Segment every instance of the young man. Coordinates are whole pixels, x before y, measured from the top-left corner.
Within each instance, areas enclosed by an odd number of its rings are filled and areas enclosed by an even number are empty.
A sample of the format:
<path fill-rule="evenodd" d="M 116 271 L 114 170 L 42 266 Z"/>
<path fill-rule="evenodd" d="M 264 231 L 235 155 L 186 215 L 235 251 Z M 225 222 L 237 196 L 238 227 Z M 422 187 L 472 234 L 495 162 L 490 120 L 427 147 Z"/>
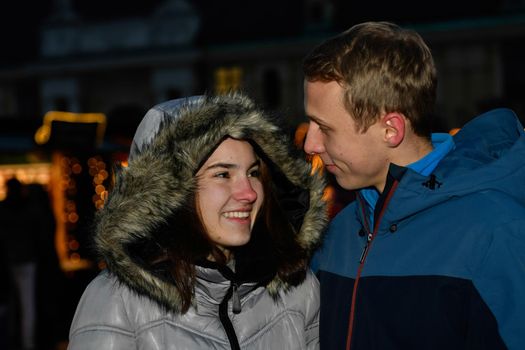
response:
<path fill-rule="evenodd" d="M 380 22 L 359 24 L 323 43 L 307 56 L 304 63 L 305 83 L 305 106 L 310 122 L 304 148 L 307 153 L 320 155 L 326 168 L 343 188 L 358 191 L 356 200 L 344 209 L 332 222 L 323 245 L 312 262 L 321 282 L 321 348 L 326 349 L 506 349 L 525 349 L 525 134 L 514 113 L 505 109 L 494 110 L 478 117 L 469 123 L 453 138 L 447 134 L 431 134 L 431 120 L 436 94 L 436 73 L 431 52 L 418 34 L 389 23 Z"/>

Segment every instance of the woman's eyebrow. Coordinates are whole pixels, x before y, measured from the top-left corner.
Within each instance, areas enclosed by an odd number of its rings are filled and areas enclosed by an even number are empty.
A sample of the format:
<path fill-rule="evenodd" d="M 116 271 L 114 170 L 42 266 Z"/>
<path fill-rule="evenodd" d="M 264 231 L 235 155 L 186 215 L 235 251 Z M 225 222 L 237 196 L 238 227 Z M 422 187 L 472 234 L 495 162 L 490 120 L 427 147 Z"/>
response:
<path fill-rule="evenodd" d="M 210 165 L 204 169 L 206 171 L 212 169 L 221 168 L 228 169 L 239 168 L 239 166 L 238 164 L 230 163 L 218 162 L 220 163 L 215 163 Z M 260 165 L 260 161 L 261 160 L 257 159 L 248 167 L 251 168 L 252 168 Z"/>
<path fill-rule="evenodd" d="M 208 170 L 218 168 L 222 168 L 229 169 L 238 167 L 238 165 L 232 163 L 228 163 L 218 162 L 220 163 L 215 163 L 210 165 L 204 169 L 205 171 Z"/>

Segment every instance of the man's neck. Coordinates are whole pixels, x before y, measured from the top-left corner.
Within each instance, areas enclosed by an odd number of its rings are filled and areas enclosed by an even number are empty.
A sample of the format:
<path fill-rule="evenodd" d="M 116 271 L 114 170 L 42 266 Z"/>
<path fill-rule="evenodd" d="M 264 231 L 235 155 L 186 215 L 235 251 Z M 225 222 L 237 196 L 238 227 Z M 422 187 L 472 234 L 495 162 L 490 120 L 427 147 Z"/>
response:
<path fill-rule="evenodd" d="M 433 146 L 430 140 L 416 135 L 412 135 L 405 138 L 401 144 L 393 150 L 391 160 L 390 162 L 400 166 L 406 166 L 415 162 L 421 159 L 427 155 L 433 150 Z"/>
<path fill-rule="evenodd" d="M 430 153 L 433 149 L 431 141 L 425 138 L 413 135 L 410 137 L 406 137 L 401 144 L 391 150 L 391 152 L 385 165 L 385 169 L 384 176 L 381 177 L 381 182 L 373 186 L 378 190 L 379 194 L 383 192 L 389 167 L 391 163 L 404 167 L 421 159 Z"/>

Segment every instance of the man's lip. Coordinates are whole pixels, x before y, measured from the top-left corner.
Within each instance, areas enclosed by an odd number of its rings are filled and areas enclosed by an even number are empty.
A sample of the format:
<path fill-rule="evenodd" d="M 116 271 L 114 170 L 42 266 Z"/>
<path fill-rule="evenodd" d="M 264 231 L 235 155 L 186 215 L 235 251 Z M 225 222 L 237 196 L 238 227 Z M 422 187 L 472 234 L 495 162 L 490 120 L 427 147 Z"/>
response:
<path fill-rule="evenodd" d="M 325 164 L 325 166 L 326 170 L 330 172 L 334 172 L 336 170 L 336 166 L 333 164 Z"/>

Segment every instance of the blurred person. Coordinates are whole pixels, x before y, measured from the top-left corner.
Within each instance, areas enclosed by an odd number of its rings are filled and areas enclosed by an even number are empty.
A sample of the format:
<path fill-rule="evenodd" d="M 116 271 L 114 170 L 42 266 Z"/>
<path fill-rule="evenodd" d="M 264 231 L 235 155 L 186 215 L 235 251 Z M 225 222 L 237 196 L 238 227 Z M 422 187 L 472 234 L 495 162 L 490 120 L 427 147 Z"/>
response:
<path fill-rule="evenodd" d="M 317 273 L 321 284 L 320 340 L 322 349 L 525 349 L 525 339 L 525 137 L 523 128 L 512 111 L 499 108 L 479 116 L 468 123 L 455 135 L 430 133 L 436 96 L 436 71 L 430 50 L 417 33 L 388 22 L 369 22 L 356 25 L 319 45 L 305 59 L 303 64 L 306 113 L 310 121 L 304 147 L 306 153 L 320 156 L 326 168 L 343 188 L 357 191 L 357 199 L 341 211 L 332 221 L 321 249 L 315 255 L 311 265 Z"/>
<path fill-rule="evenodd" d="M 129 166 L 119 171 L 107 202 L 96 218 L 95 246 L 109 268 L 92 281 L 81 298 L 71 326 L 69 349 L 306 349 L 318 349 L 318 281 L 308 268 L 310 254 L 316 246 L 327 219 L 326 204 L 321 200 L 325 182 L 319 173 L 310 176 L 311 168 L 275 120 L 260 110 L 245 96 L 238 94 L 219 96 L 201 96 L 168 101 L 152 108 L 146 115 L 136 131 L 130 153 Z"/>
<path fill-rule="evenodd" d="M 16 300 L 10 301 L 8 337 L 13 347 L 19 344 L 24 349 L 34 349 L 36 345 L 35 336 L 37 310 L 36 305 L 37 247 L 37 240 L 35 234 L 38 229 L 38 223 L 28 205 L 24 186 L 15 178 L 6 180 L 6 187 L 7 191 L 5 200 L 0 203 L 0 220 L 2 227 L 1 231 L 4 249 L 3 253 L 7 262 L 9 273 L 15 292 Z M 19 310 L 14 307 L 19 305 Z"/>
<path fill-rule="evenodd" d="M 66 278 L 60 267 L 57 253 L 55 247 L 55 234 L 56 224 L 50 196 L 45 186 L 37 183 L 31 183 L 26 185 L 27 192 L 28 210 L 33 221 L 35 231 L 34 236 L 38 247 L 36 255 L 37 261 L 36 293 L 37 315 L 37 325 L 36 336 L 38 348 L 51 349 L 60 340 L 65 337 L 67 340 L 67 332 L 72 315 L 65 316 L 64 298 L 68 297 L 65 287 Z"/>
<path fill-rule="evenodd" d="M 6 257 L 6 252 L 4 239 L 2 238 L 0 241 L 0 274 L 4 276 L 4 280 L 0 288 L 0 349 L 8 349 L 9 330 L 8 323 L 9 298 L 10 286 L 11 282 L 10 281 L 9 274 L 8 265 Z"/>

